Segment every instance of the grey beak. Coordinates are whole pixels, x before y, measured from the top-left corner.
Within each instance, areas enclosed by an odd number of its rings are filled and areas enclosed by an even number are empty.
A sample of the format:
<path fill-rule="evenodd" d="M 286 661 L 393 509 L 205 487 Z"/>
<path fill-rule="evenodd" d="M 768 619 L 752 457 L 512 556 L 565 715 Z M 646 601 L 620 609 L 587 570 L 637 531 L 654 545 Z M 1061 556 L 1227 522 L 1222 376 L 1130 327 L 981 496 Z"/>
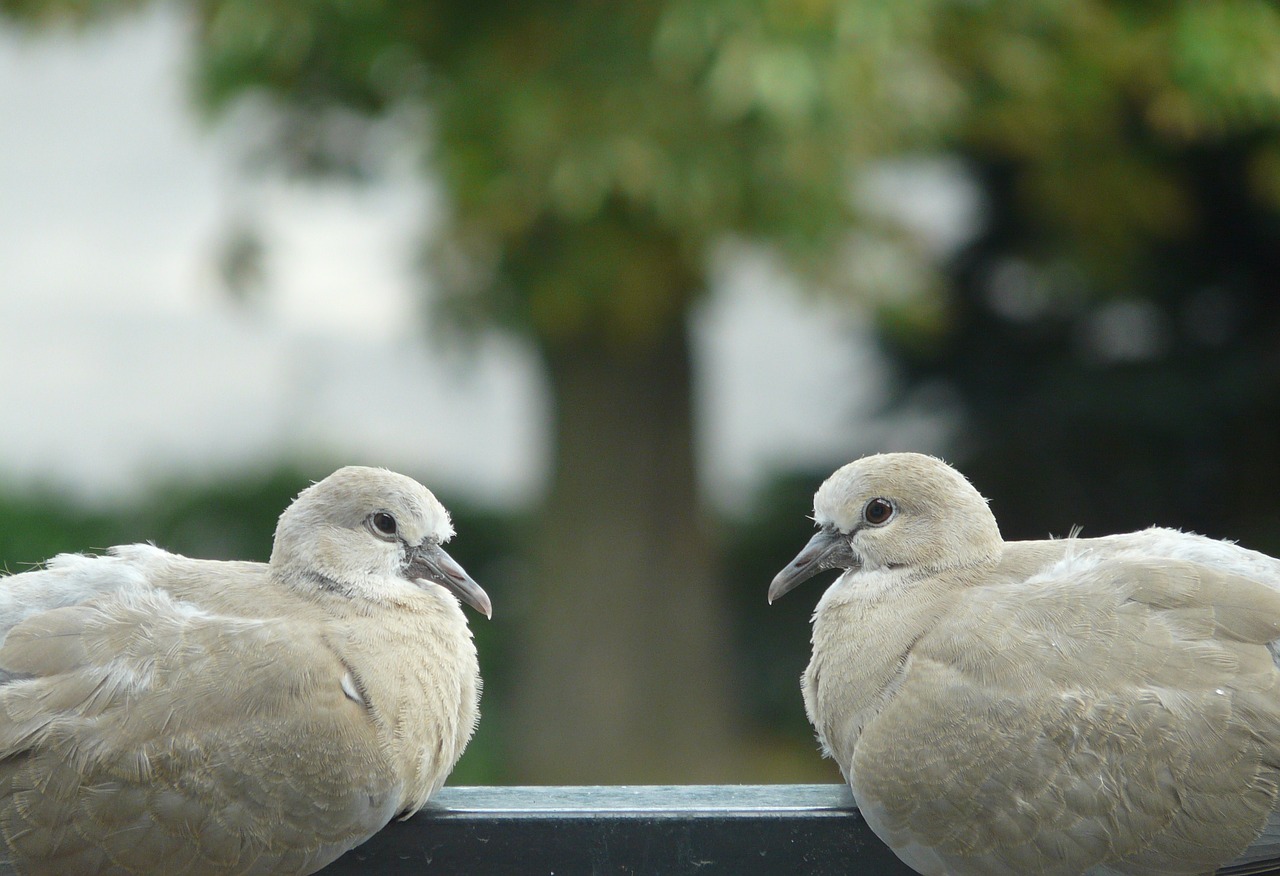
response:
<path fill-rule="evenodd" d="M 860 565 L 849 546 L 848 537 L 829 525 L 817 532 L 795 558 L 773 579 L 768 592 L 768 601 L 771 603 L 804 581 L 825 570 L 835 568 L 848 569 Z"/>
<path fill-rule="evenodd" d="M 409 548 L 408 563 L 405 573 L 411 580 L 426 580 L 443 586 L 461 600 L 491 619 L 492 613 L 491 601 L 486 593 L 448 553 L 438 544 L 428 542 L 419 546 Z"/>

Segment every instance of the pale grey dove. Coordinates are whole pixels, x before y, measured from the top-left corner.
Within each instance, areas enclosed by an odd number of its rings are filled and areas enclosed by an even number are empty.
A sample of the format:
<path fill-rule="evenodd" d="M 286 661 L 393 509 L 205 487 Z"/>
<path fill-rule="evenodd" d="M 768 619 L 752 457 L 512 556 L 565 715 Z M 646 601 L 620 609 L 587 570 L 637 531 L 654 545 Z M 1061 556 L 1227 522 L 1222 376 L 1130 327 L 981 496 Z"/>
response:
<path fill-rule="evenodd" d="M 480 685 L 476 650 L 457 598 L 490 615 L 489 597 L 440 546 L 454 533 L 447 512 L 431 493 L 410 478 L 380 469 L 349 466 L 303 491 L 280 518 L 270 563 L 195 561 L 144 544 L 113 548 L 108 556 L 59 555 L 44 568 L 0 580 L 0 871 L 33 874 L 214 874 L 311 873 L 369 837 L 399 813 L 413 813 L 439 788 L 457 761 L 477 722 Z"/>
<path fill-rule="evenodd" d="M 961 475 L 937 459 L 917 454 L 886 454 L 863 458 L 840 469 L 819 488 L 813 505 L 819 532 L 769 587 L 770 602 L 824 568 L 846 570 L 820 599 L 813 619 L 813 655 L 802 682 L 805 707 L 825 751 L 838 762 L 870 827 L 911 867 L 930 876 L 945 874 L 1202 874 L 1228 864 L 1280 859 L 1280 671 L 1275 664 L 1280 627 L 1280 561 L 1232 544 L 1161 528 L 1100 538 L 1004 542 L 985 500 Z"/>

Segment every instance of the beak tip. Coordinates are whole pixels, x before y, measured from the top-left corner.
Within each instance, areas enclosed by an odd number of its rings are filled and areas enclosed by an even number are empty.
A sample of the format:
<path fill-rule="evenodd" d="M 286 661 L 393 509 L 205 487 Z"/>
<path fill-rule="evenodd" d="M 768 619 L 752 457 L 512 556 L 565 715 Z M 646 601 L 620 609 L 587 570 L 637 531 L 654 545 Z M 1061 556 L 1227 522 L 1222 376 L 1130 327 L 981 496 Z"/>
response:
<path fill-rule="evenodd" d="M 781 574 L 773 579 L 767 593 L 767 602 L 771 605 L 794 586 L 794 583 L 788 580 L 783 580 L 783 575 Z"/>
<path fill-rule="evenodd" d="M 456 586 L 451 588 L 460 601 L 469 605 L 485 616 L 487 620 L 492 620 L 492 603 L 487 594 L 475 582 L 468 578 L 463 586 Z"/>

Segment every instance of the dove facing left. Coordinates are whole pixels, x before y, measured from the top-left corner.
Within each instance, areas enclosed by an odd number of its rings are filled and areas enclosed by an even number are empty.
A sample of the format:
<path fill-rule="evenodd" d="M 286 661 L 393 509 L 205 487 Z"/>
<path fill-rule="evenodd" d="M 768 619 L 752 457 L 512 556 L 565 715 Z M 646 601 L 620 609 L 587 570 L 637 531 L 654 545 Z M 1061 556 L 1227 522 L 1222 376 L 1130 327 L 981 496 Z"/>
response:
<path fill-rule="evenodd" d="M 867 456 L 842 467 L 819 488 L 813 505 L 819 532 L 770 585 L 771 601 L 826 568 L 843 572 L 819 600 L 813 620 L 813 654 L 802 683 L 805 707 L 825 750 L 837 761 L 868 824 L 905 863 L 926 876 L 1170 876 L 1280 873 L 1280 559 L 1193 534 L 1158 528 L 1095 538 L 1005 541 L 987 502 L 961 474 L 940 460 L 912 452 Z"/>
<path fill-rule="evenodd" d="M 112 548 L 107 556 L 60 555 L 39 569 L 0 580 L 0 874 L 304 874 L 314 872 L 375 833 L 397 814 L 413 814 L 443 784 L 475 729 L 481 684 L 476 651 L 459 599 L 490 616 L 490 598 L 441 547 L 454 533 L 447 511 L 427 489 L 408 477 L 378 468 L 347 467 L 304 490 L 280 517 L 269 563 L 193 560 L 144 544 Z"/>

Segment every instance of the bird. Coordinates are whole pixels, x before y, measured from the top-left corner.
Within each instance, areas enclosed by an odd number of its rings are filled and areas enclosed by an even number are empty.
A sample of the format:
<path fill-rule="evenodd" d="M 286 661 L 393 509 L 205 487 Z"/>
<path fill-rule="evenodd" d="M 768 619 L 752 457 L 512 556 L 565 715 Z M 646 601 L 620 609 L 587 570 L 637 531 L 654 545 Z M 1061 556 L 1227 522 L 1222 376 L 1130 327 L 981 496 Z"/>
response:
<path fill-rule="evenodd" d="M 1116 535 L 1005 542 L 987 502 L 963 475 L 937 458 L 914 452 L 865 456 L 838 469 L 814 494 L 815 535 L 769 586 L 770 603 L 824 569 L 842 572 L 817 602 L 812 622 L 812 655 L 801 682 L 805 710 L 825 754 L 837 762 L 867 823 L 904 863 L 924 876 L 1067 876 L 1280 873 L 1280 668 L 1280 560 L 1230 543 L 1162 527 Z"/>
<path fill-rule="evenodd" d="M 455 533 L 446 508 L 419 482 L 384 469 L 349 465 L 304 489 L 279 517 L 269 563 L 190 559 L 147 544 L 120 545 L 101 555 L 61 554 L 39 568 L 0 578 L 0 874 L 305 874 L 314 872 L 373 835 L 394 817 L 412 815 L 444 782 L 476 728 L 481 686 L 477 653 L 460 601 L 491 617 L 490 597 L 441 546 Z"/>

